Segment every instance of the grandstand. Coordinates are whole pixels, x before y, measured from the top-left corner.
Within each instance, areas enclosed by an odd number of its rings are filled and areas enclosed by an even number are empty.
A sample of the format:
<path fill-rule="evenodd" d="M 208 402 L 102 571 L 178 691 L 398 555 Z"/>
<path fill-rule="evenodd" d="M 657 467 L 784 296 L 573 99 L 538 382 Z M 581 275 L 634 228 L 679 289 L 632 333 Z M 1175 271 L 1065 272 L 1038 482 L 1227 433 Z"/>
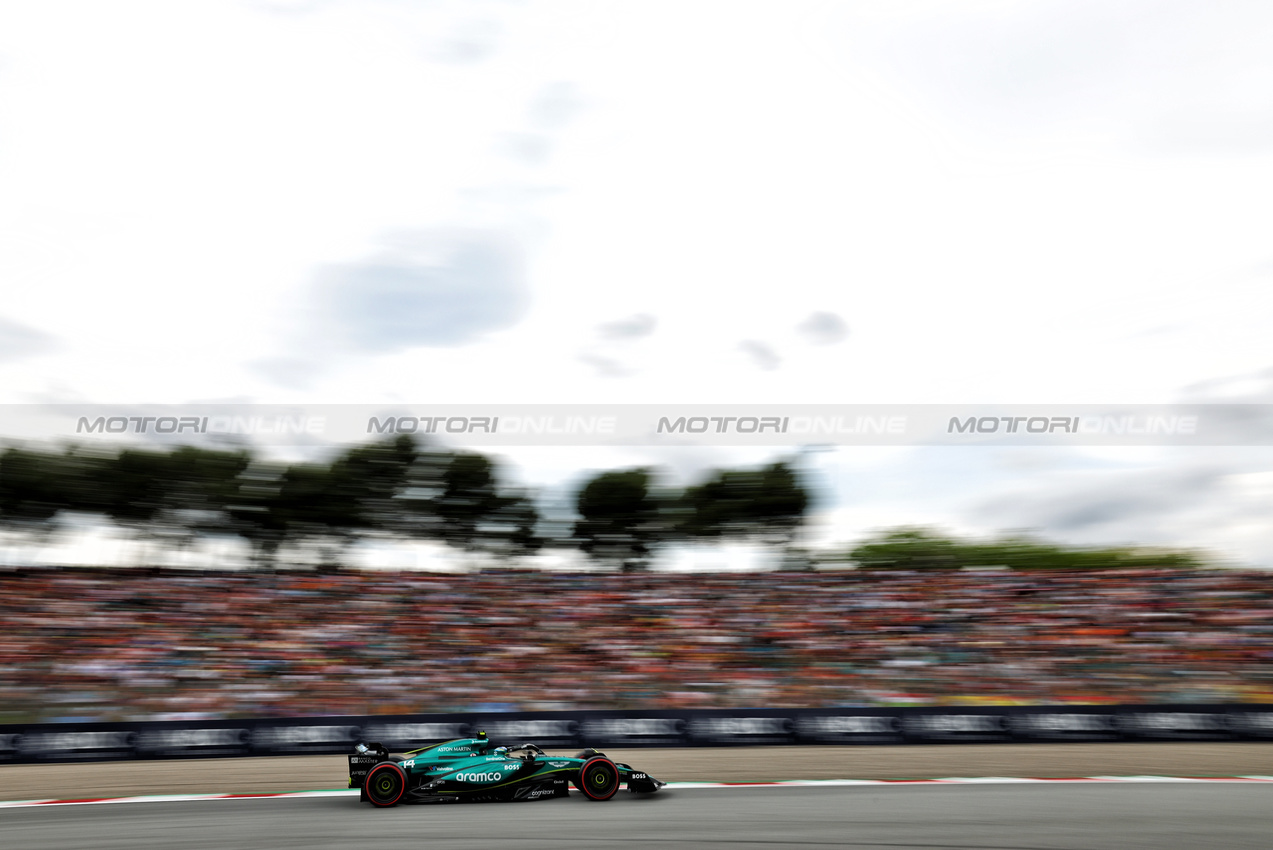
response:
<path fill-rule="evenodd" d="M 40 569 L 0 573 L 0 723 L 443 712 L 492 708 L 535 710 L 565 709 L 794 707 L 965 704 L 1273 702 L 1273 581 L 1262 571 L 1167 569 L 1099 571 L 831 571 L 699 574 L 498 572 L 478 574 Z M 491 676 L 507 684 L 497 706 L 489 705 Z"/>

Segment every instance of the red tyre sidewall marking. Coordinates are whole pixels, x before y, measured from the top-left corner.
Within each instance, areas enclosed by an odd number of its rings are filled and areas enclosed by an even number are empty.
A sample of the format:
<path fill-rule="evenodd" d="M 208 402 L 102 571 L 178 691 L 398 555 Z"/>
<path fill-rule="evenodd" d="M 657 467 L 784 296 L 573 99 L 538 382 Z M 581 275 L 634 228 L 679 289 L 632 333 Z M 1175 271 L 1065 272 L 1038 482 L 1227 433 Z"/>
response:
<path fill-rule="evenodd" d="M 383 763 L 372 768 L 364 780 L 364 788 L 369 788 L 373 777 L 379 772 L 386 769 L 393 770 L 400 776 L 400 789 L 398 794 L 391 802 L 377 802 L 369 792 L 368 800 L 378 807 L 388 807 L 397 804 L 405 793 L 407 783 L 405 773 L 401 767 L 394 763 Z"/>
<path fill-rule="evenodd" d="M 597 757 L 586 761 L 580 771 L 580 784 L 584 793 L 592 800 L 603 801 L 607 800 L 617 792 L 618 784 L 618 770 L 614 763 L 607 758 Z M 609 788 L 604 796 L 597 796 L 590 791 L 586 776 L 590 767 L 599 762 L 609 765 L 614 779 L 613 788 Z"/>

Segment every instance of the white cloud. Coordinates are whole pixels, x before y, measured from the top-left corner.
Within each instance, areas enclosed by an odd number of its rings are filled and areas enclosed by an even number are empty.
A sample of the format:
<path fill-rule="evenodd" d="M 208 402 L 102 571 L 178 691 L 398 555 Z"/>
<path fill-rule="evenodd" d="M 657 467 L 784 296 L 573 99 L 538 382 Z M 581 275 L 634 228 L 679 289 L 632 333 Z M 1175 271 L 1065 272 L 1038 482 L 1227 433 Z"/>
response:
<path fill-rule="evenodd" d="M 0 362 L 12 361 L 40 355 L 56 348 L 56 342 L 50 335 L 29 326 L 0 317 Z"/>

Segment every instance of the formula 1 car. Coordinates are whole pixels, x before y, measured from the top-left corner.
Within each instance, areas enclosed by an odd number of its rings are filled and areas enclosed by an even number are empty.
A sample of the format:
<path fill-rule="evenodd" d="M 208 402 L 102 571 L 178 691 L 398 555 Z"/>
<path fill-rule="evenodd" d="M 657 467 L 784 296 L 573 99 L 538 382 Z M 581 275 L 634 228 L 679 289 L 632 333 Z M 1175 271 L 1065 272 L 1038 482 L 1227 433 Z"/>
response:
<path fill-rule="evenodd" d="M 381 808 L 409 802 L 464 801 L 516 801 L 568 796 L 571 783 L 591 801 L 609 801 L 625 783 L 630 792 L 652 793 L 667 784 L 625 764 L 617 763 L 591 748 L 570 757 L 548 756 L 534 743 L 515 747 L 494 747 L 483 731 L 475 738 L 452 740 L 395 756 L 379 743 L 358 743 L 349 758 L 349 787 L 361 789 L 360 799 Z"/>

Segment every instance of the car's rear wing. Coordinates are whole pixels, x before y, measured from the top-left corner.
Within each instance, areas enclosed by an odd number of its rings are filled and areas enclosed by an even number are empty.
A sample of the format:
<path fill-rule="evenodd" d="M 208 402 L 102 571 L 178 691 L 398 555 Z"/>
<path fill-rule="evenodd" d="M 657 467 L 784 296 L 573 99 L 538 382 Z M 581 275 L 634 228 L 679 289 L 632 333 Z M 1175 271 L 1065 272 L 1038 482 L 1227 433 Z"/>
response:
<path fill-rule="evenodd" d="M 389 750 L 379 743 L 360 743 L 355 745 L 355 752 L 349 755 L 349 788 L 362 788 L 368 771 L 375 765 L 390 758 Z"/>

